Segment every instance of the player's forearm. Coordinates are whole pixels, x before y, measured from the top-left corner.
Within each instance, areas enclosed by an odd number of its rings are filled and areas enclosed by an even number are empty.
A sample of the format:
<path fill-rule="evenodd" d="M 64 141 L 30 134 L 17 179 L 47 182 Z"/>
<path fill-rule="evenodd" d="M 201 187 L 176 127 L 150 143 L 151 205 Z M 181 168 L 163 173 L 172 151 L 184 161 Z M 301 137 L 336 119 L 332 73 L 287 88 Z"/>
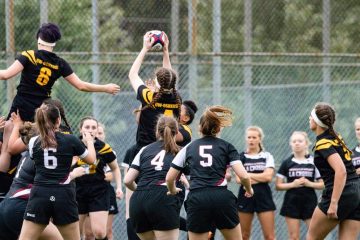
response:
<path fill-rule="evenodd" d="M 346 181 L 346 171 L 335 171 L 334 183 L 333 190 L 331 198 L 331 202 L 336 202 L 336 204 L 339 200 L 345 185 Z"/>
<path fill-rule="evenodd" d="M 266 183 L 267 182 L 271 182 L 273 174 L 271 173 L 267 173 L 263 172 L 265 173 L 249 173 L 249 174 L 251 178 L 252 179 L 253 179 L 258 182 L 262 182 Z"/>
<path fill-rule="evenodd" d="M 79 87 L 79 90 L 86 92 L 106 92 L 107 89 L 105 85 L 94 84 L 92 83 L 87 82 L 83 82 L 82 86 Z"/>
<path fill-rule="evenodd" d="M 315 189 L 322 190 L 320 189 L 324 189 L 324 185 L 323 181 L 319 181 L 315 182 L 309 182 L 309 186 L 308 187 Z"/>
<path fill-rule="evenodd" d="M 132 80 L 137 78 L 138 76 L 139 71 L 142 64 L 144 58 L 147 52 L 147 50 L 143 48 L 138 55 L 133 63 L 133 64 L 129 72 L 129 78 L 131 83 L 132 81 Z"/>
<path fill-rule="evenodd" d="M 166 51 L 164 51 L 163 54 L 163 67 L 165 68 L 172 69 L 172 64 L 171 66 L 170 58 L 168 50 Z"/>

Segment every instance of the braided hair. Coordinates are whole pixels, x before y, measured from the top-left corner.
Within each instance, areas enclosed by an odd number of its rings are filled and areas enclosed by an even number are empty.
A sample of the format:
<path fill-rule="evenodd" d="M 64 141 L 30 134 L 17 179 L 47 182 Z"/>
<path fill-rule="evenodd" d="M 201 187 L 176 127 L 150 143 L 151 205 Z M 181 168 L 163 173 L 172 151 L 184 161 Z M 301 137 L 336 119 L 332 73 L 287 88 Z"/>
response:
<path fill-rule="evenodd" d="M 71 128 L 66 117 L 65 112 L 63 105 L 60 100 L 54 99 L 49 98 L 49 99 L 44 100 L 43 104 L 50 104 L 54 105 L 59 109 L 61 118 L 62 120 L 65 124 L 67 128 L 71 131 Z"/>
<path fill-rule="evenodd" d="M 317 116 L 321 122 L 325 124 L 328 128 L 330 135 L 332 135 L 343 147 L 345 149 L 350 152 L 351 155 L 352 151 L 347 147 L 345 143 L 334 130 L 334 125 L 336 118 L 335 110 L 334 109 L 330 104 L 322 102 L 320 102 L 315 105 L 314 109 Z"/>
<path fill-rule="evenodd" d="M 176 102 L 178 106 L 178 115 L 174 117 L 178 118 L 181 110 L 181 99 L 176 89 L 177 76 L 176 72 L 171 69 L 170 69 L 162 67 L 156 70 L 155 75 L 158 82 L 160 86 L 159 90 L 150 103 L 141 110 L 144 110 L 150 107 L 154 109 L 156 108 L 156 103 L 158 103 L 162 98 L 164 94 L 174 94 L 176 99 Z"/>

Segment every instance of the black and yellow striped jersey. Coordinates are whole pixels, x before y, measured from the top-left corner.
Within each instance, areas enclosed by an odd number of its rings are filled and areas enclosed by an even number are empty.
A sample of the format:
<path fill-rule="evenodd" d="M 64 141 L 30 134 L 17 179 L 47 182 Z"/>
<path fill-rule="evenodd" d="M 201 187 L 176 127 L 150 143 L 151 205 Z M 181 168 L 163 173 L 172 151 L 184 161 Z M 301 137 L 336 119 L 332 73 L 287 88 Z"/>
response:
<path fill-rule="evenodd" d="M 96 155 L 96 162 L 93 164 L 88 164 L 80 159 L 77 161 L 76 166 L 83 166 L 86 170 L 86 174 L 81 177 L 76 178 L 76 182 L 77 186 L 80 185 L 85 185 L 97 183 L 105 183 L 105 173 L 104 168 L 105 170 L 106 165 L 116 160 L 116 156 L 110 145 L 96 138 L 94 144 Z"/>
<path fill-rule="evenodd" d="M 339 154 L 345 166 L 347 174 L 347 181 L 358 178 L 351 160 L 351 152 L 344 148 L 336 138 L 329 133 L 329 130 L 326 130 L 325 132 L 317 136 L 315 145 L 313 149 L 314 151 L 314 161 L 315 165 L 319 171 L 321 176 L 324 181 L 326 189 L 333 186 L 335 173 L 333 169 L 328 162 L 327 158 L 333 154 Z M 339 139 L 343 141 L 341 136 L 339 134 Z"/>
<path fill-rule="evenodd" d="M 156 136 L 155 129 L 158 118 L 160 115 L 171 116 L 178 118 L 180 113 L 179 112 L 179 105 L 176 101 L 176 95 L 172 94 L 164 94 L 160 100 L 155 104 L 155 108 L 149 107 L 141 111 L 137 132 L 136 140 L 138 145 L 144 146 L 156 141 Z M 147 106 L 158 93 L 152 91 L 144 85 L 138 87 L 137 98 L 140 102 L 141 100 L 142 107 Z"/>
<path fill-rule="evenodd" d="M 183 138 L 184 139 L 180 142 L 177 142 L 178 145 L 182 147 L 186 146 L 187 144 L 191 142 L 192 135 L 192 131 L 190 127 L 187 125 L 179 124 L 179 131 L 181 134 Z"/>
<path fill-rule="evenodd" d="M 45 97 L 43 98 L 50 97 L 52 87 L 57 79 L 62 76 L 62 77 L 66 77 L 73 73 L 73 71 L 67 62 L 63 59 L 59 57 L 54 53 L 48 51 L 42 50 L 28 50 L 22 52 L 16 59 L 22 64 L 24 68 L 22 72 L 21 77 L 20 83 L 17 88 L 19 94 L 25 94 L 34 96 Z"/>

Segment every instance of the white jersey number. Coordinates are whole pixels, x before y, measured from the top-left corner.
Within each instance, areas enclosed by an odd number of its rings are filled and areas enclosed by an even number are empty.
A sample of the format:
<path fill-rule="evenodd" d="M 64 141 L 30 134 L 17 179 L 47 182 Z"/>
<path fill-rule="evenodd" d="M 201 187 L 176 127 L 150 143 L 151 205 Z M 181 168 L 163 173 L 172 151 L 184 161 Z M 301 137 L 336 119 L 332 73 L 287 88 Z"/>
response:
<path fill-rule="evenodd" d="M 54 153 L 56 152 L 56 148 L 46 148 L 48 149 L 44 149 L 44 166 L 49 169 L 55 169 L 57 166 L 57 158 L 54 156 L 49 156 L 49 152 L 53 152 Z"/>
<path fill-rule="evenodd" d="M 212 149 L 212 145 L 202 145 L 200 146 L 199 147 L 199 155 L 204 158 L 204 159 L 200 161 L 200 165 L 204 167 L 208 167 L 212 166 L 213 160 L 213 158 L 211 154 L 207 153 L 205 153 L 205 149 L 206 150 Z"/>
<path fill-rule="evenodd" d="M 160 171 L 161 171 L 164 164 L 164 158 L 166 153 L 165 150 L 163 150 L 159 152 L 151 161 L 151 165 L 154 165 L 155 166 L 155 170 Z"/>

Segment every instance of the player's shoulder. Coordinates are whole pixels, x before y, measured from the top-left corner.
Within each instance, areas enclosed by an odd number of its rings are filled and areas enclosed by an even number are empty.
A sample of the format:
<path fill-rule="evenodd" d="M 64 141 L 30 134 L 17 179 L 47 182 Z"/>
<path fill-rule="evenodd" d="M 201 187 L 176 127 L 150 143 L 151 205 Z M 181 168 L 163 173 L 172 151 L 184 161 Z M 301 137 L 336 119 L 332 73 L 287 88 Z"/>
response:
<path fill-rule="evenodd" d="M 104 154 L 108 153 L 113 152 L 112 147 L 107 143 L 100 140 L 96 138 L 95 141 L 94 146 L 96 150 L 98 153 L 99 154 Z"/>

